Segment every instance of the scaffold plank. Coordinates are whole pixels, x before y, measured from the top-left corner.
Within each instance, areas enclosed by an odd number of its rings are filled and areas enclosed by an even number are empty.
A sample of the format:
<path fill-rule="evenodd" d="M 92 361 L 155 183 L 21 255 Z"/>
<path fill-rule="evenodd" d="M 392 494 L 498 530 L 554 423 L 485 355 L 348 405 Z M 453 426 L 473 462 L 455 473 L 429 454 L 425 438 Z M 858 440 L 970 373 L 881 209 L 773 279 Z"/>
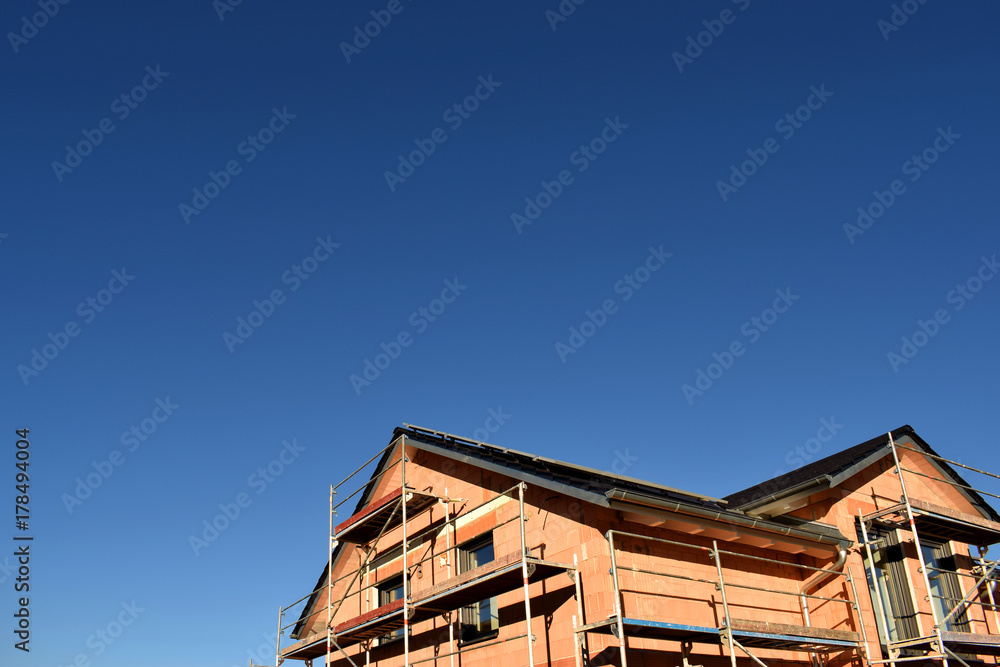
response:
<path fill-rule="evenodd" d="M 408 489 L 404 492 L 402 487 L 374 501 L 335 527 L 333 538 L 339 542 L 346 542 L 358 544 L 364 544 L 376 538 L 382 532 L 402 523 L 402 514 L 398 509 L 398 502 L 402 499 L 405 503 L 410 518 L 435 503 L 437 499 L 435 495 Z"/>

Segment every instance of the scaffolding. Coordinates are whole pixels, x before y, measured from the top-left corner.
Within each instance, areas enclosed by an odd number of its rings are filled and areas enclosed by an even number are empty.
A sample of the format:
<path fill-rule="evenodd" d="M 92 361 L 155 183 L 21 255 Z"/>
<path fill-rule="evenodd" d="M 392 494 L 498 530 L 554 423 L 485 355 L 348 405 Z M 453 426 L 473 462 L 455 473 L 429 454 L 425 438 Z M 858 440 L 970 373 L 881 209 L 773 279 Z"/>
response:
<path fill-rule="evenodd" d="M 627 667 L 627 645 L 629 637 L 679 641 L 684 665 L 688 666 L 693 644 L 720 645 L 727 650 L 732 666 L 736 665 L 737 649 L 761 666 L 766 664 L 750 649 L 763 649 L 805 652 L 822 655 L 847 652 L 867 657 L 867 637 L 861 620 L 853 574 L 849 569 L 819 568 L 792 562 L 720 549 L 715 539 L 709 546 L 654 537 L 610 529 L 605 535 L 611 556 L 610 572 L 614 598 L 614 613 L 607 618 L 575 628 L 579 645 L 583 644 L 587 633 L 610 634 L 617 638 L 621 666 Z M 711 586 L 713 591 L 718 591 L 722 610 L 720 621 L 714 625 L 697 625 L 644 617 L 625 609 L 624 591 L 639 596 L 671 595 L 671 591 L 627 589 L 621 579 L 621 572 L 655 577 L 654 583 L 661 587 L 663 578 Z M 715 577 L 709 578 L 682 575 L 675 571 L 659 571 L 621 563 L 617 554 L 616 537 L 681 549 L 701 558 L 715 570 Z M 805 626 L 732 618 L 730 596 L 735 589 L 800 598 Z M 728 567 L 741 560 L 793 568 L 814 574 L 799 590 L 789 591 L 739 583 L 724 576 L 723 557 Z M 862 633 L 812 626 L 808 612 L 807 599 L 846 604 L 853 613 L 852 618 Z M 830 577 L 842 577 L 851 591 L 847 599 L 808 594 L 808 582 L 820 583 Z M 715 596 L 709 592 L 700 599 L 711 604 Z"/>
<path fill-rule="evenodd" d="M 685 667 L 696 644 L 716 647 L 736 667 L 738 657 L 764 667 L 769 655 L 807 653 L 815 667 L 831 660 L 852 660 L 867 665 L 914 661 L 941 661 L 944 667 L 968 666 L 969 655 L 1000 657 L 1000 618 L 996 602 L 1000 562 L 986 558 L 988 546 L 1000 541 L 1000 523 L 914 498 L 914 476 L 953 486 L 975 502 L 998 496 L 969 486 L 948 467 L 955 466 L 1000 480 L 999 476 L 896 442 L 889 433 L 888 444 L 901 493 L 899 501 L 867 514 L 859 512 L 863 550 L 875 581 L 874 553 L 886 543 L 868 536 L 875 527 L 910 531 L 929 610 L 913 601 L 916 631 L 892 638 L 880 590 L 872 596 L 878 618 L 866 624 L 860 609 L 854 573 L 846 563 L 846 550 L 833 565 L 819 567 L 740 548 L 738 539 L 724 550 L 715 539 L 680 541 L 613 528 L 606 532 L 613 612 L 588 624 L 576 555 L 570 565 L 535 556 L 526 539 L 525 482 L 484 494 L 481 504 L 449 496 L 447 478 L 429 479 L 410 458 L 422 444 L 403 433 L 329 491 L 328 564 L 317 589 L 279 610 L 275 666 L 287 660 L 344 660 L 353 667 L 381 658 L 371 652 L 392 634 L 396 647 L 393 657 L 407 666 L 444 659 L 457 667 L 467 652 L 525 641 L 529 667 L 536 665 L 529 585 L 566 573 L 575 586 L 576 612 L 571 621 L 577 667 L 590 663 L 588 636 L 615 636 L 621 667 L 627 667 L 630 638 L 678 642 Z M 461 641 L 462 608 L 521 590 L 526 625 L 471 642 Z M 495 538 L 491 562 L 463 565 L 459 531 L 496 511 L 487 523 Z M 952 540 L 980 547 L 971 567 L 944 569 L 924 556 L 922 535 L 927 542 Z M 440 619 L 442 632 L 431 657 L 421 655 L 431 644 L 411 641 L 411 628 Z M 932 573 L 954 575 L 969 583 L 946 593 L 931 587 Z M 867 633 L 872 622 L 879 628 L 888 659 L 872 656 Z M 386 599 L 387 579 L 380 574 L 391 563 L 393 581 L 401 574 L 400 592 Z M 641 561 L 638 544 L 666 555 L 656 566 Z M 344 487 L 375 463 L 373 474 L 347 496 Z M 667 608 L 647 604 L 649 598 L 689 598 Z M 336 524 L 337 511 L 354 498 L 357 506 L 350 516 Z M 956 619 L 965 619 L 978 625 L 967 632 L 954 630 Z M 830 595 L 811 592 L 833 580 L 841 581 Z M 908 466 L 914 455 L 926 457 L 934 467 Z M 933 630 L 923 632 L 920 616 L 933 616 Z M 686 604 L 699 608 L 690 618 L 679 611 Z M 432 580 L 421 586 L 422 568 L 430 568 Z M 984 612 L 974 618 L 966 611 L 974 607 Z M 752 575 L 769 574 L 776 583 Z M 905 592 L 917 596 L 915 585 Z"/>
<path fill-rule="evenodd" d="M 971 492 L 996 498 L 1000 496 L 961 483 L 903 467 L 900 452 L 906 451 L 926 457 L 939 469 L 938 463 L 954 466 L 1000 480 L 998 475 L 895 442 L 890 431 L 888 439 L 901 494 L 899 503 L 866 515 L 859 512 L 863 544 L 869 563 L 874 569 L 873 548 L 883 547 L 883 540 L 871 541 L 869 534 L 873 526 L 907 530 L 911 533 L 925 594 L 923 600 L 930 605 L 934 625 L 931 633 L 925 633 L 920 626 L 920 608 L 914 608 L 919 636 L 892 640 L 885 607 L 880 594 L 875 594 L 879 624 L 889 659 L 871 661 L 872 664 L 887 663 L 894 666 L 897 662 L 938 660 L 948 667 L 950 659 L 968 667 L 966 657 L 973 655 L 1000 656 L 1000 629 L 994 595 L 999 562 L 986 559 L 987 548 L 1000 540 L 1000 523 L 935 505 L 912 497 L 908 491 L 904 473 L 947 484 L 964 492 Z M 974 560 L 975 565 L 969 573 L 937 568 L 927 564 L 920 535 L 934 539 L 959 541 L 979 549 L 979 558 Z M 960 583 L 961 597 L 934 594 L 930 571 L 943 575 L 949 574 L 973 580 L 967 591 Z M 984 633 L 949 630 L 949 622 L 960 617 L 984 625 Z M 984 609 L 983 619 L 976 619 L 965 612 L 977 604 Z M 992 633 L 988 621 L 991 611 L 993 620 Z"/>
<path fill-rule="evenodd" d="M 408 481 L 407 436 L 401 435 L 330 490 L 329 552 L 325 583 L 293 603 L 279 609 L 276 666 L 288 659 L 304 660 L 308 667 L 320 656 L 329 664 L 334 654 L 344 657 L 352 667 L 359 666 L 344 649 L 361 644 L 367 666 L 374 643 L 401 629 L 404 666 L 447 657 L 453 666 L 457 655 L 526 638 L 529 664 L 534 664 L 530 585 L 566 572 L 579 591 L 579 572 L 575 562 L 572 566 L 533 556 L 525 541 L 525 493 L 528 487 L 523 481 L 471 508 L 465 499 L 448 497 L 447 487 L 441 496 L 430 490 L 417 490 Z M 516 501 L 517 513 L 491 526 L 494 531 L 515 521 L 518 525 L 518 551 L 495 556 L 493 560 L 464 572 L 457 572 L 457 521 L 496 505 L 505 498 Z M 461 609 L 492 597 L 512 592 L 523 588 L 526 633 L 456 647 L 455 627 Z M 402 562 L 402 591 L 399 598 L 386 604 L 373 604 L 367 596 L 368 612 L 345 619 L 338 616 L 349 597 L 367 595 L 382 582 L 369 580 L 376 556 L 398 551 Z M 449 653 L 411 661 L 410 629 L 413 625 L 442 616 L 448 627 Z M 333 525 L 339 507 L 361 492 L 363 498 L 374 493 L 380 479 L 400 465 L 400 487 L 358 509 L 343 522 Z M 410 580 L 429 560 L 446 558 L 448 576 L 443 582 L 414 591 Z M 382 469 L 345 498 L 334 504 L 339 489 L 378 459 L 390 462 L 398 446 L 399 458 Z M 334 581 L 333 577 L 335 553 L 352 545 L 362 553 L 361 563 Z M 410 556 L 413 545 L 424 538 L 444 533 L 447 546 L 415 561 Z M 282 647 L 282 636 L 290 629 L 301 636 L 314 617 L 326 615 L 323 629 Z M 412 533 L 410 523 L 434 506 L 444 508 L 444 520 L 431 522 L 422 529 Z M 387 549 L 381 542 L 396 527 L 401 530 L 401 539 Z M 284 624 L 285 616 L 305 602 L 306 606 L 292 623 Z M 339 599 L 334 599 L 334 588 L 346 581 Z"/>

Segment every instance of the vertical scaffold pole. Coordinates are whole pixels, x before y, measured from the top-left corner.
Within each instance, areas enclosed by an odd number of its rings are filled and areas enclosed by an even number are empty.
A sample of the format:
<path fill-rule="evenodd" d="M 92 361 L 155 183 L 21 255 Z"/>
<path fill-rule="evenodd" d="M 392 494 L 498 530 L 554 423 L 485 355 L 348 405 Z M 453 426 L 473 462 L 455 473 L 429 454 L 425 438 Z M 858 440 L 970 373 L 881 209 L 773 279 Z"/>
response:
<path fill-rule="evenodd" d="M 731 667 L 736 667 L 736 657 L 734 644 L 734 640 L 732 634 L 731 620 L 723 575 L 721 565 L 721 555 L 718 550 L 717 541 L 713 540 L 713 546 L 712 555 L 716 565 L 719 585 L 723 606 L 727 640 L 730 656 Z"/>
<path fill-rule="evenodd" d="M 894 440 L 890 431 L 888 436 L 891 447 L 897 475 L 899 480 L 908 522 L 914 542 L 914 546 L 917 554 L 921 572 L 925 586 L 926 598 L 930 606 L 934 623 L 934 631 L 937 638 L 938 651 L 941 655 L 943 666 L 948 667 L 948 660 L 942 638 L 942 621 L 932 596 L 929 576 L 914 518 L 906 487 L 902 468 Z"/>
<path fill-rule="evenodd" d="M 582 589 L 580 576 L 578 555 L 575 552 L 573 557 L 574 567 L 574 580 L 575 592 L 577 603 L 577 609 L 579 620 L 581 626 L 586 624 L 582 594 Z M 582 667 L 582 656 L 584 645 L 586 638 L 586 633 L 575 633 L 575 642 L 577 649 L 577 659 L 578 667 Z"/>
<path fill-rule="evenodd" d="M 279 614 L 277 635 L 276 642 L 276 654 L 275 663 L 276 667 L 281 664 L 280 661 L 280 640 L 282 631 L 283 615 L 283 610 L 279 605 Z M 251 662 L 252 665 L 252 659 Z"/>
<path fill-rule="evenodd" d="M 402 610 L 403 614 L 404 666 L 409 667 L 409 571 L 407 561 L 408 550 L 407 535 L 407 498 L 406 475 L 406 452 L 405 445 L 406 439 L 404 435 L 401 439 L 401 489 L 402 511 L 402 541 L 403 601 Z"/>
<path fill-rule="evenodd" d="M 448 529 L 451 519 L 451 505 L 448 487 L 445 487 L 445 500 L 446 520 L 444 528 L 446 539 L 446 559 L 448 567 L 448 579 L 452 579 L 454 570 L 453 565 L 453 557 L 451 547 L 451 534 Z M 455 663 L 455 639 L 454 635 L 455 623 L 453 616 L 453 612 L 448 612 L 447 616 L 449 629 L 449 653 L 450 667 L 454 667 Z"/>
<path fill-rule="evenodd" d="M 862 616 L 852 568 L 848 565 L 847 570 L 847 581 L 849 582 L 852 593 L 851 607 L 854 612 L 857 619 L 863 640 L 865 662 L 870 663 L 872 658 L 870 652 L 869 641 L 865 624 Z"/>
<path fill-rule="evenodd" d="M 888 652 L 889 650 L 890 667 L 895 667 L 895 663 L 890 660 L 894 657 L 893 650 L 890 645 L 891 639 L 889 632 L 885 610 L 878 584 L 875 565 L 868 535 L 868 528 L 863 516 L 860 507 L 858 511 L 860 521 L 863 541 L 869 565 L 871 569 L 872 582 L 875 589 L 875 599 L 877 604 L 880 623 Z"/>
<path fill-rule="evenodd" d="M 623 606 L 622 601 L 615 554 L 614 539 L 614 530 L 609 530 L 606 535 L 609 544 L 609 548 L 611 559 L 611 572 L 615 602 L 615 612 L 617 620 L 620 657 L 622 667 L 627 667 L 626 648 L 626 640 L 624 626 Z"/>
<path fill-rule="evenodd" d="M 329 513 L 328 558 L 327 587 L 327 647 L 326 664 L 329 665 L 332 651 L 332 558 L 334 540 L 333 525 L 333 518 L 334 514 L 333 503 L 333 498 L 336 492 L 332 484 L 330 484 L 329 505 L 330 509 Z"/>
<path fill-rule="evenodd" d="M 522 572 L 523 582 L 525 611 L 526 617 L 526 627 L 528 647 L 528 658 L 529 662 L 528 667 L 534 667 L 533 646 L 534 637 L 532 632 L 528 566 L 527 561 L 528 553 L 526 545 L 524 499 L 525 483 L 521 482 L 518 486 L 519 496 L 519 518 Z"/>
<path fill-rule="evenodd" d="M 365 573 L 364 577 L 365 595 L 365 612 L 369 612 L 373 609 L 371 597 L 371 569 L 369 555 L 372 548 L 369 544 L 368 553 L 365 554 L 365 559 L 363 564 Z M 372 640 L 368 638 L 363 644 L 365 651 L 365 663 L 366 667 L 370 667 L 371 660 L 370 659 L 371 654 Z"/>

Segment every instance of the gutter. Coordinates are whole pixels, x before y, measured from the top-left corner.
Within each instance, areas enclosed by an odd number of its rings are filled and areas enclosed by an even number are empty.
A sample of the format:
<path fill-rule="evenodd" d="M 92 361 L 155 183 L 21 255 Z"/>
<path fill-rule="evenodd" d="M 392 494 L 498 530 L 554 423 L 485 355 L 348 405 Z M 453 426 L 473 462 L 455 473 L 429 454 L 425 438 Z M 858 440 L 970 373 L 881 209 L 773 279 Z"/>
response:
<path fill-rule="evenodd" d="M 729 511 L 702 508 L 674 501 L 669 501 L 617 489 L 612 489 L 605 494 L 610 501 L 619 501 L 649 507 L 717 522 L 793 537 L 804 541 L 829 545 L 842 550 L 851 542 L 842 536 L 837 537 L 774 523 Z"/>
<path fill-rule="evenodd" d="M 804 491 L 809 490 L 818 486 L 830 486 L 832 479 L 829 475 L 823 475 L 782 490 L 762 498 L 759 498 L 737 507 L 742 511 L 749 512 L 768 505 L 779 500 L 787 500 L 790 496 L 797 495 Z"/>

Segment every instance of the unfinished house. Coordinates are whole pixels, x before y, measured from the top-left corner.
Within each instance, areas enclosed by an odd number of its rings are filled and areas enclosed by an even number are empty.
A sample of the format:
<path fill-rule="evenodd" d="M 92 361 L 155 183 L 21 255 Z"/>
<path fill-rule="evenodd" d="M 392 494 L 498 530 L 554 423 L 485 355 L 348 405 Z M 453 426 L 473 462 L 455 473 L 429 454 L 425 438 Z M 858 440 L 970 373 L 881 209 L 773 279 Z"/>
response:
<path fill-rule="evenodd" d="M 891 663 L 995 664 L 1000 652 L 1000 630 L 995 602 L 997 562 L 987 559 L 987 548 L 1000 540 L 1000 516 L 959 473 L 995 479 L 995 475 L 940 458 L 908 425 L 722 500 L 408 425 L 395 430 L 389 444 L 331 491 L 330 552 L 314 589 L 280 612 L 276 660 L 345 666 L 534 667 L 739 665 L 861 665 Z"/>

